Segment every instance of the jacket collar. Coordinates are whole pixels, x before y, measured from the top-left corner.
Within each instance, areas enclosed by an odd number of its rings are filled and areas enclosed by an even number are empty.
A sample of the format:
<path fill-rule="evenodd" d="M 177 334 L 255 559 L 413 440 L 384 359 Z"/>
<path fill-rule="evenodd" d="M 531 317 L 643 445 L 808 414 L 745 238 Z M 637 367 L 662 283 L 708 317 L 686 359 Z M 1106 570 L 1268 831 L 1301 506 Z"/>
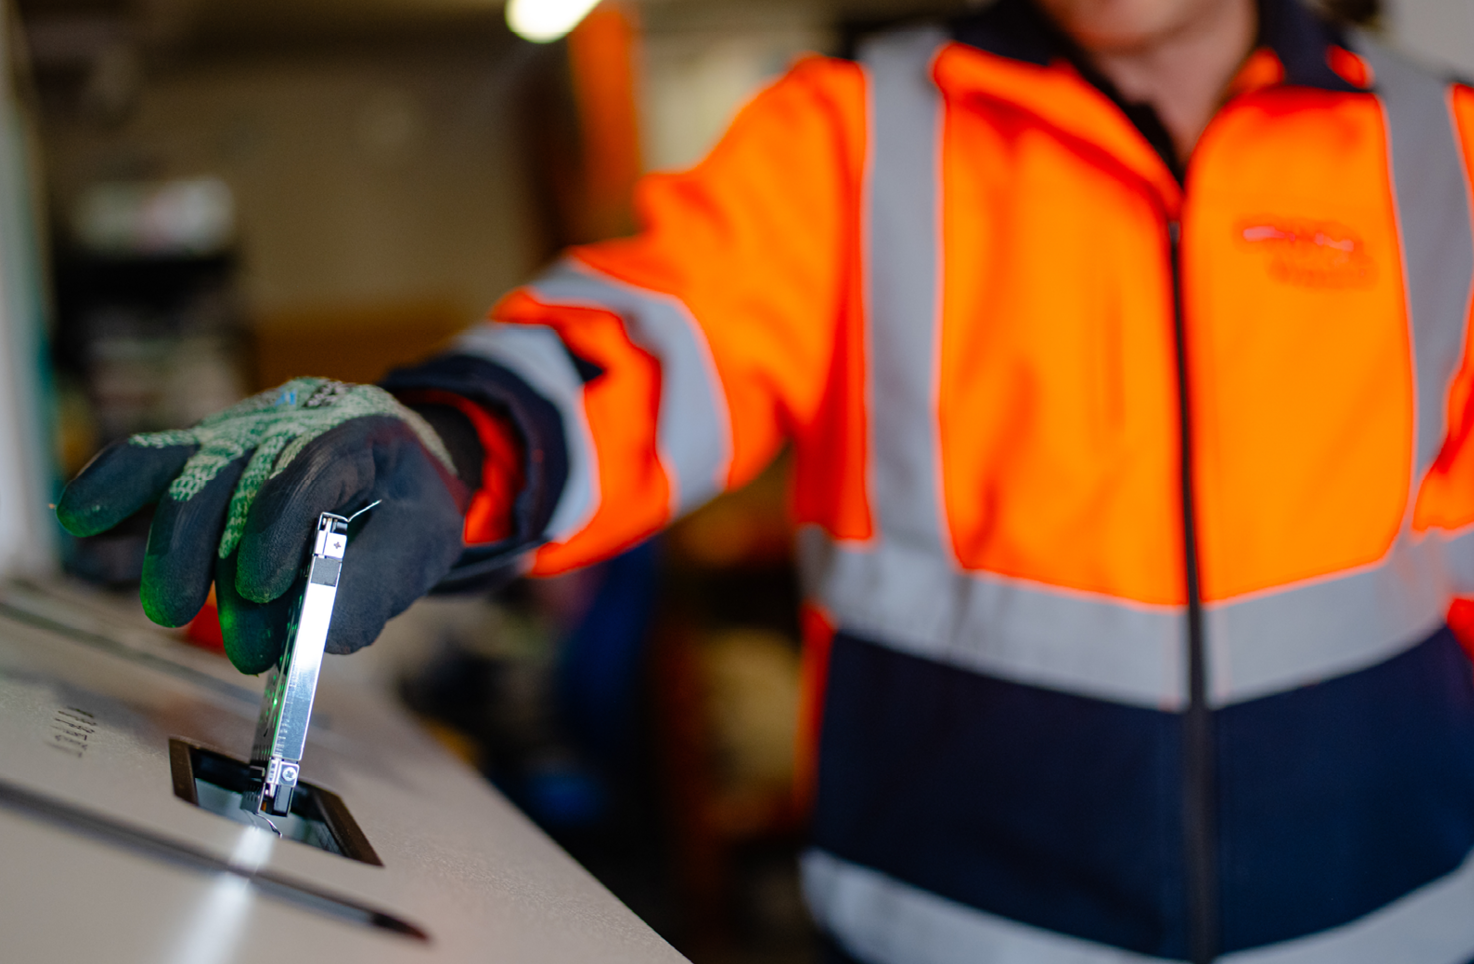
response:
<path fill-rule="evenodd" d="M 938 53 L 932 72 L 945 97 L 976 95 L 1002 100 L 1037 115 L 1059 129 L 1093 145 L 1151 186 L 1169 212 L 1179 208 L 1183 173 L 1165 129 L 1149 105 L 1126 101 L 1074 43 L 1029 0 L 999 0 L 984 10 L 952 21 L 952 37 L 956 41 Z M 1326 56 L 1331 45 L 1346 46 L 1340 30 L 1316 17 L 1298 0 L 1259 0 L 1259 41 L 1254 59 L 1262 63 L 1266 56 L 1278 63 L 1282 83 L 1339 92 L 1360 92 L 1331 69 Z"/>
<path fill-rule="evenodd" d="M 1299 0 L 1259 0 L 1260 33 L 1258 46 L 1273 53 L 1284 67 L 1284 84 L 1343 93 L 1362 93 L 1362 89 L 1344 79 L 1331 68 L 1328 54 L 1331 47 L 1348 48 L 1348 40 L 1340 27 L 1319 18 Z"/>
<path fill-rule="evenodd" d="M 1003 57 L 1046 68 L 1059 59 L 1068 62 L 1094 83 L 1099 79 L 1081 50 L 1029 0 L 1000 0 L 981 11 L 957 19 L 952 22 L 952 35 L 957 41 Z M 1341 77 L 1328 65 L 1327 52 L 1331 46 L 1348 46 L 1342 29 L 1319 18 L 1299 0 L 1257 0 L 1259 19 L 1258 47 L 1272 52 L 1282 65 L 1286 84 L 1340 92 L 1360 91 Z M 1113 88 L 1105 91 L 1116 100 Z"/>

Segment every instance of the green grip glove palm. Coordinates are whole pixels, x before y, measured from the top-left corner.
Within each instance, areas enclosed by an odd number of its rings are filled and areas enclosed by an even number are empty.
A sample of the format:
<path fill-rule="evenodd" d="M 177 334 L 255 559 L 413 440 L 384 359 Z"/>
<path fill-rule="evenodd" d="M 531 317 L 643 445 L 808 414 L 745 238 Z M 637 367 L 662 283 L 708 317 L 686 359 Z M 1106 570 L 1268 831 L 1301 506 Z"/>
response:
<path fill-rule="evenodd" d="M 67 487 L 57 507 L 58 520 L 74 535 L 85 536 L 105 531 L 150 503 L 158 503 L 149 537 L 140 595 L 147 615 L 163 625 L 180 626 L 199 613 L 215 580 L 228 654 L 242 671 L 259 672 L 274 662 L 283 642 L 291 588 L 298 575 L 310 527 L 318 512 L 352 510 L 378 497 L 386 504 L 371 514 L 364 535 L 368 544 L 383 543 L 391 553 L 410 554 L 417 572 L 384 606 L 384 592 L 372 591 L 367 607 L 373 618 L 335 622 L 336 649 L 346 652 L 373 640 L 383 622 L 442 577 L 460 551 L 459 524 L 467 493 L 456 477 L 451 457 L 429 423 L 380 388 L 302 377 L 252 397 L 187 429 L 132 436 L 103 450 Z"/>

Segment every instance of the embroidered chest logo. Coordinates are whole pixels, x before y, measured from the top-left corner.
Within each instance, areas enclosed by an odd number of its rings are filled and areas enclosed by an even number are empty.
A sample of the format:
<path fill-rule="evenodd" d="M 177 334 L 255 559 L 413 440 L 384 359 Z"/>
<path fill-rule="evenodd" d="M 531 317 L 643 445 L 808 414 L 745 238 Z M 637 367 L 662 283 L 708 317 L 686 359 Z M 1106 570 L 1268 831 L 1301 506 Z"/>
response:
<path fill-rule="evenodd" d="M 1274 219 L 1261 219 L 1242 223 L 1235 230 L 1239 242 L 1264 253 L 1270 275 L 1280 281 L 1293 285 L 1316 288 L 1348 288 L 1369 286 L 1375 279 L 1375 264 L 1367 253 L 1364 241 L 1351 229 L 1337 223 Z"/>

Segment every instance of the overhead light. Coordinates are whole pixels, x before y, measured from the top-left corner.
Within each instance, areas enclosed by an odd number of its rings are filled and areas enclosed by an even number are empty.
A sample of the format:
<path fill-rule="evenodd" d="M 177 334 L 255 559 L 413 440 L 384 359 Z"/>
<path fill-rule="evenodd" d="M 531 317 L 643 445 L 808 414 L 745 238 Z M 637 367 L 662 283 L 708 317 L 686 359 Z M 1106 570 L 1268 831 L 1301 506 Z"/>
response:
<path fill-rule="evenodd" d="M 559 39 L 572 30 L 597 4 L 599 0 L 509 0 L 506 9 L 507 21 L 512 31 L 522 38 L 535 42 L 544 43 Z"/>

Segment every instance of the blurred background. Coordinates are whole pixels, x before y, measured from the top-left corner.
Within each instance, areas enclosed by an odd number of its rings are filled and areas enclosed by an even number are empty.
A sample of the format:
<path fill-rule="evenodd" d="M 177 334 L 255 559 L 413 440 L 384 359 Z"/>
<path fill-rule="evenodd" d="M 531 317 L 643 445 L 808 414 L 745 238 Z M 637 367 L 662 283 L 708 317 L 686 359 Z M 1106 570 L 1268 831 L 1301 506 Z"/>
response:
<path fill-rule="evenodd" d="M 612 0 L 596 6 L 571 0 L 223 0 L 12 0 L 4 6 L 5 97 L 0 125 L 0 550 L 0 574 L 25 578 L 66 571 L 123 594 L 137 581 L 147 524 L 91 540 L 64 540 L 43 506 L 102 445 L 134 432 L 182 425 L 299 373 L 368 381 L 432 351 L 565 245 L 628 232 L 630 189 L 641 171 L 684 167 L 701 158 L 742 102 L 804 51 L 843 53 L 859 35 L 891 22 L 964 9 L 962 0 Z M 754 484 L 692 515 L 658 540 L 582 574 L 515 586 L 494 598 L 429 599 L 398 619 L 353 668 L 394 688 L 446 745 L 477 767 L 647 921 L 696 962 L 812 960 L 815 954 L 793 863 L 803 828 L 799 622 L 781 460 Z M 1386 0 L 1378 26 L 1404 49 L 1474 76 L 1474 4 L 1467 0 Z M 207 614 L 186 632 L 200 646 L 219 645 Z"/>

